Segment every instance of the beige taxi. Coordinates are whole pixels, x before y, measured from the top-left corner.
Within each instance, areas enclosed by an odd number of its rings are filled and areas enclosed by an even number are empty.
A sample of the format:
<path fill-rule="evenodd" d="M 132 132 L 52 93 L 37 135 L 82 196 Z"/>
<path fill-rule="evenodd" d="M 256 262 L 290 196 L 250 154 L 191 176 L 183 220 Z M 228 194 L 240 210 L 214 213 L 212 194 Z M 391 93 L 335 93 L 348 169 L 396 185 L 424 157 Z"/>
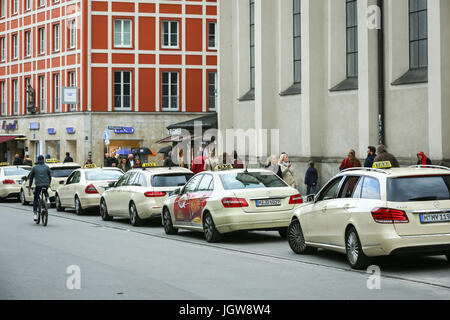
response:
<path fill-rule="evenodd" d="M 407 168 L 354 168 L 341 172 L 325 185 L 316 196 L 308 196 L 308 202 L 296 209 L 288 229 L 288 242 L 294 252 L 300 254 L 311 254 L 319 248 L 331 250 L 346 254 L 349 265 L 355 269 L 365 269 L 371 262 L 371 257 L 402 254 L 445 255 L 450 260 L 450 168 L 434 166 L 415 166 Z"/>
<path fill-rule="evenodd" d="M 143 220 L 150 219 L 160 219 L 164 202 L 177 188 L 184 185 L 194 174 L 188 169 L 177 167 L 154 167 L 150 166 L 142 169 L 133 169 L 129 171 L 114 184 L 111 184 L 103 193 L 100 201 L 100 213 L 104 221 L 111 220 L 115 217 L 128 218 L 133 226 L 138 226 L 142 224 Z"/>
<path fill-rule="evenodd" d="M 61 212 L 65 210 L 65 208 L 74 208 L 77 215 L 85 213 L 89 209 L 94 209 L 99 207 L 101 195 L 108 186 L 110 184 L 118 181 L 123 176 L 124 172 L 118 168 L 110 167 L 98 168 L 94 165 L 88 165 L 80 169 L 75 170 L 68 178 L 64 185 L 62 185 L 57 189 L 55 197 L 56 209 Z"/>
<path fill-rule="evenodd" d="M 56 159 L 46 159 L 45 164 L 50 168 L 52 179 L 51 184 L 48 190 L 49 195 L 52 206 L 55 202 L 55 193 L 59 186 L 64 184 L 71 173 L 75 170 L 82 167 L 77 163 L 61 163 Z M 27 187 L 28 185 L 29 173 L 23 180 L 21 185 L 19 199 L 23 206 L 33 202 L 34 198 L 33 190 L 35 186 L 34 181 L 30 191 Z"/>
<path fill-rule="evenodd" d="M 11 166 L 8 162 L 0 163 L 0 200 L 13 197 L 19 199 L 20 192 L 23 181 L 23 177 L 28 175 L 31 170 L 31 166 Z"/>
<path fill-rule="evenodd" d="M 271 171 L 260 169 L 234 169 L 221 166 L 212 172 L 202 172 L 194 176 L 186 185 L 165 201 L 163 211 L 163 226 L 167 234 L 176 234 L 179 228 L 203 232 L 206 240 L 210 242 L 216 242 L 220 240 L 222 234 L 240 230 L 255 230 L 278 231 L 282 237 L 286 236 L 286 231 L 295 208 L 299 206 L 303 201 L 302 197 L 297 190 L 289 186 Z"/>

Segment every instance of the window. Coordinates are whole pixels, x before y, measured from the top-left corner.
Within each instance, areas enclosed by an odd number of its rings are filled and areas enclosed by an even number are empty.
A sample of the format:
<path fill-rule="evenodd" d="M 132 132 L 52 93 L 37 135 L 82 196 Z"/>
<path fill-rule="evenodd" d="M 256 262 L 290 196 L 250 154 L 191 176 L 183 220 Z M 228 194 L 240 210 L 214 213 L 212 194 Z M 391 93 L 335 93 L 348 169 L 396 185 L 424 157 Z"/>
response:
<path fill-rule="evenodd" d="M 31 8 L 31 0 L 25 0 L 25 8 L 26 10 L 30 10 Z"/>
<path fill-rule="evenodd" d="M 167 109 L 171 110 L 175 109 L 176 111 L 178 108 L 178 72 L 162 72 L 162 108 L 167 110 Z"/>
<path fill-rule="evenodd" d="M 12 43 L 13 59 L 17 59 L 18 55 L 18 45 L 17 34 L 16 34 L 12 36 Z"/>
<path fill-rule="evenodd" d="M 327 200 L 333 199 L 336 198 L 338 189 L 341 181 L 342 179 L 342 177 L 338 177 L 330 182 L 319 195 L 318 197 L 318 201 Z"/>
<path fill-rule="evenodd" d="M 12 0 L 13 6 L 12 4 L 13 9 L 13 13 L 15 14 L 18 13 L 19 4 L 18 3 L 19 0 Z"/>
<path fill-rule="evenodd" d="M 398 202 L 432 201 L 446 200 L 450 200 L 450 175 L 439 175 L 435 176 L 418 176 L 395 178 L 387 179 L 387 201 Z"/>
<path fill-rule="evenodd" d="M 427 0 L 409 0 L 409 37 L 410 69 L 414 69 L 423 68 L 428 66 L 428 47 L 427 24 Z"/>
<path fill-rule="evenodd" d="M 39 6 L 45 6 L 46 4 L 46 0 L 39 0 L 40 2 L 39 1 Z"/>
<path fill-rule="evenodd" d="M 55 112 L 59 112 L 60 110 L 60 89 L 59 74 L 54 74 L 53 78 L 54 80 L 54 110 Z"/>
<path fill-rule="evenodd" d="M 209 174 L 205 174 L 202 179 L 199 185 L 197 190 L 200 191 L 213 191 L 214 189 L 213 176 Z"/>
<path fill-rule="evenodd" d="M 345 182 L 340 192 L 340 198 L 352 198 L 353 195 L 355 190 L 357 189 L 358 182 L 360 178 L 359 176 L 351 176 L 347 177 Z"/>
<path fill-rule="evenodd" d="M 381 194 L 379 181 L 377 179 L 369 177 L 364 177 L 364 182 L 362 186 L 361 197 L 362 199 L 366 199 L 381 200 Z"/>
<path fill-rule="evenodd" d="M 151 181 L 152 187 L 168 187 L 183 186 L 188 181 L 190 180 L 193 175 L 194 174 L 173 174 L 159 175 L 155 175 L 153 176 Z"/>
<path fill-rule="evenodd" d="M 76 44 L 76 20 L 71 20 L 69 23 L 69 48 L 75 48 Z"/>
<path fill-rule="evenodd" d="M 294 60 L 294 83 L 301 83 L 301 0 L 293 0 L 293 26 L 294 28 L 293 33 L 293 37 L 294 45 L 293 43 L 294 50 L 293 54 Z"/>
<path fill-rule="evenodd" d="M 4 81 L 2 82 L 1 83 L 1 115 L 4 116 L 6 115 L 6 103 L 7 99 L 6 90 L 6 82 Z"/>
<path fill-rule="evenodd" d="M 115 19 L 114 22 L 114 46 L 117 47 L 130 47 L 132 46 L 131 41 L 131 20 L 127 19 L 128 20 L 122 19 Z"/>
<path fill-rule="evenodd" d="M 1 9 L 0 7 L 1 13 L 1 17 L 3 17 L 1 18 L 6 17 L 7 5 L 7 0 L 1 0 Z"/>
<path fill-rule="evenodd" d="M 208 102 L 209 110 L 215 110 L 216 108 L 216 97 L 217 89 L 216 85 L 217 79 L 217 73 L 215 72 L 209 72 L 208 75 Z"/>
<path fill-rule="evenodd" d="M 0 38 L 0 43 L 1 49 L 0 47 L 1 53 L 1 60 L 2 62 L 6 61 L 6 42 L 5 37 L 1 37 L 3 38 Z"/>
<path fill-rule="evenodd" d="M 27 108 L 29 96 L 27 89 L 30 84 L 31 86 L 31 78 L 26 78 L 25 81 L 25 89 L 24 87 L 26 94 L 24 105 L 25 105 L 24 112 L 27 113 Z"/>
<path fill-rule="evenodd" d="M 167 48 L 178 48 L 178 21 L 163 21 L 162 24 L 162 47 Z"/>
<path fill-rule="evenodd" d="M 53 41 L 54 51 L 59 51 L 60 45 L 60 28 L 59 24 L 55 24 L 53 27 Z"/>
<path fill-rule="evenodd" d="M 217 33 L 217 24 L 214 22 L 208 24 L 208 48 L 213 50 L 217 49 L 217 41 L 216 43 L 217 36 L 216 31 Z"/>
<path fill-rule="evenodd" d="M 197 186 L 200 181 L 202 177 L 202 175 L 197 175 L 190 179 L 189 181 L 185 186 L 183 191 L 184 195 L 186 193 L 193 192 L 196 190 Z"/>
<path fill-rule="evenodd" d="M 76 73 L 73 71 L 72 71 L 68 73 L 69 87 L 76 87 Z M 70 104 L 69 106 L 69 110 L 72 111 L 74 111 L 76 106 L 75 104 Z"/>
<path fill-rule="evenodd" d="M 45 28 L 39 28 L 39 52 L 40 54 L 44 54 L 45 52 Z"/>
<path fill-rule="evenodd" d="M 253 189 L 276 188 L 282 188 L 286 187 L 286 183 L 281 180 L 278 176 L 272 173 L 260 172 L 249 172 L 247 173 L 243 172 L 241 173 L 233 173 L 220 175 L 220 179 L 225 190 L 232 190 Z"/>
<path fill-rule="evenodd" d="M 358 29 L 357 4 L 357 0 L 346 0 L 346 40 L 347 38 L 346 52 L 347 62 L 346 60 L 347 72 L 347 78 L 354 78 L 358 77 Z"/>
<path fill-rule="evenodd" d="M 32 53 L 32 45 L 31 41 L 32 41 L 31 35 L 31 31 L 26 31 L 25 34 L 25 55 L 26 57 L 30 57 Z"/>
<path fill-rule="evenodd" d="M 18 114 L 18 80 L 16 79 L 12 81 L 13 91 L 13 114 L 16 115 Z"/>
<path fill-rule="evenodd" d="M 40 107 L 40 111 L 41 113 L 45 113 L 46 106 L 45 105 L 45 76 L 40 76 L 39 79 L 39 89 Z"/>
<path fill-rule="evenodd" d="M 250 0 L 250 89 L 254 89 L 255 87 L 255 9 L 254 11 L 255 2 L 254 0 Z"/>
<path fill-rule="evenodd" d="M 131 109 L 131 71 L 114 71 L 114 108 L 119 110 L 122 109 Z"/>

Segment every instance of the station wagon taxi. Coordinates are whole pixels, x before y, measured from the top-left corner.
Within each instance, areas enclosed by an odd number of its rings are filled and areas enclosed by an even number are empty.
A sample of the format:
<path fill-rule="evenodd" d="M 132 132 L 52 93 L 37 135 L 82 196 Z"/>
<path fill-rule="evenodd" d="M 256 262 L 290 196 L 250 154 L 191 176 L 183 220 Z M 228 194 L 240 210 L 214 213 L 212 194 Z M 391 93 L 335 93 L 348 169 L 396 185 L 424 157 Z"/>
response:
<path fill-rule="evenodd" d="M 219 166 L 216 171 L 208 172 L 202 172 L 194 176 L 186 185 L 165 201 L 163 211 L 163 226 L 167 234 L 176 234 L 179 228 L 203 232 L 208 242 L 215 242 L 220 240 L 222 234 L 240 230 L 270 230 L 279 231 L 280 235 L 284 237 L 294 210 L 303 201 L 301 196 L 296 189 L 290 187 L 276 175 L 270 171 L 262 169 L 234 169 L 230 166 Z"/>
<path fill-rule="evenodd" d="M 8 198 L 15 197 L 17 200 L 19 197 L 21 186 L 23 182 L 22 177 L 28 175 L 31 169 L 31 166 L 11 166 L 8 162 L 0 163 L 0 200 Z"/>
<path fill-rule="evenodd" d="M 57 211 L 64 211 L 66 207 L 75 209 L 75 214 L 80 215 L 87 211 L 85 210 L 99 208 L 101 195 L 111 182 L 112 183 L 117 182 L 124 173 L 121 169 L 112 167 L 99 168 L 94 164 L 90 164 L 74 171 L 72 173 L 68 178 L 65 184 L 58 188 L 55 197 L 56 207 Z"/>
<path fill-rule="evenodd" d="M 445 255 L 450 260 L 450 168 L 434 166 L 415 166 L 407 168 L 390 168 L 390 163 L 374 164 L 375 168 L 356 168 L 345 170 L 337 175 L 326 184 L 316 196 L 308 196 L 309 202 L 296 209 L 288 229 L 288 242 L 294 252 L 300 254 L 311 254 L 319 248 L 332 250 L 346 254 L 349 265 L 355 269 L 364 269 L 371 263 L 371 257 L 404 254 Z"/>
<path fill-rule="evenodd" d="M 177 167 L 155 167 L 152 163 L 141 168 L 129 170 L 117 183 L 112 183 L 102 195 L 100 205 L 100 212 L 102 219 L 106 221 L 111 220 L 115 217 L 129 218 L 132 225 L 137 226 L 141 225 L 145 219 L 160 219 L 163 205 L 166 198 L 170 196 L 174 190 L 184 185 L 194 174 L 188 169 Z"/>
<path fill-rule="evenodd" d="M 52 179 L 50 187 L 48 191 L 51 203 L 54 204 L 55 202 L 55 193 L 59 186 L 64 184 L 71 173 L 75 170 L 82 167 L 77 163 L 61 163 L 56 159 L 46 159 L 45 163 L 50 169 Z M 32 190 L 34 190 L 34 181 L 31 190 L 27 189 L 29 176 L 28 172 L 23 180 L 22 185 L 20 189 L 20 194 L 19 199 L 23 206 L 33 202 L 34 196 Z"/>

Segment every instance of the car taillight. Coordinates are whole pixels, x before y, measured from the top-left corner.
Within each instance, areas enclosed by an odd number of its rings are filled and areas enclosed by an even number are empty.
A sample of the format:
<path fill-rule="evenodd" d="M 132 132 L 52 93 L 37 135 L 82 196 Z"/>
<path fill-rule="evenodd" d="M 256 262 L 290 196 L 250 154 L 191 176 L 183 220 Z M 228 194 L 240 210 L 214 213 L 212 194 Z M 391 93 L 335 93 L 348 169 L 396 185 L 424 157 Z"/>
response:
<path fill-rule="evenodd" d="M 14 184 L 15 183 L 14 180 L 6 179 L 7 180 L 3 180 L 3 184 Z"/>
<path fill-rule="evenodd" d="M 166 192 L 151 191 L 152 192 L 146 192 L 143 194 L 147 197 L 164 197 L 166 194 Z"/>
<path fill-rule="evenodd" d="M 85 193 L 88 194 L 98 194 L 98 192 L 96 188 L 95 188 L 93 184 L 88 185 L 85 189 Z"/>
<path fill-rule="evenodd" d="M 289 200 L 289 204 L 302 204 L 303 202 L 302 196 L 299 194 L 295 194 L 297 195 L 292 195 Z"/>
<path fill-rule="evenodd" d="M 403 223 L 409 223 L 409 220 L 405 212 L 401 210 L 385 208 L 375 208 L 371 213 L 373 218 L 375 222 L 384 224 Z"/>
<path fill-rule="evenodd" d="M 242 198 L 239 198 L 231 197 L 229 198 L 223 198 L 221 201 L 224 207 L 227 208 L 246 207 L 248 207 L 248 204 L 246 200 Z"/>

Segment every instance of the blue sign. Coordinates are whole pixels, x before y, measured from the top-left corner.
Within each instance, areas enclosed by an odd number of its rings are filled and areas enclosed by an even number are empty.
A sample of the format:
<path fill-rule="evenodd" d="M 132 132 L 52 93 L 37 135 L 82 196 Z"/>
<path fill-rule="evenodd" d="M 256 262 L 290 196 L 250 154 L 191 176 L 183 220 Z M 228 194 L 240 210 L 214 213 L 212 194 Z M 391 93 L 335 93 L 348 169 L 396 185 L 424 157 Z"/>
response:
<path fill-rule="evenodd" d="M 40 126 L 39 122 L 32 122 L 30 123 L 29 124 L 29 129 L 32 130 L 39 130 Z"/>
<path fill-rule="evenodd" d="M 56 132 L 54 128 L 48 128 L 47 130 L 49 135 L 53 135 L 57 133 Z"/>
<path fill-rule="evenodd" d="M 133 134 L 135 131 L 136 130 L 132 127 L 120 127 L 122 128 L 117 128 L 113 131 L 117 134 Z"/>
<path fill-rule="evenodd" d="M 66 130 L 67 134 L 75 134 L 75 128 L 73 127 L 67 127 Z"/>

